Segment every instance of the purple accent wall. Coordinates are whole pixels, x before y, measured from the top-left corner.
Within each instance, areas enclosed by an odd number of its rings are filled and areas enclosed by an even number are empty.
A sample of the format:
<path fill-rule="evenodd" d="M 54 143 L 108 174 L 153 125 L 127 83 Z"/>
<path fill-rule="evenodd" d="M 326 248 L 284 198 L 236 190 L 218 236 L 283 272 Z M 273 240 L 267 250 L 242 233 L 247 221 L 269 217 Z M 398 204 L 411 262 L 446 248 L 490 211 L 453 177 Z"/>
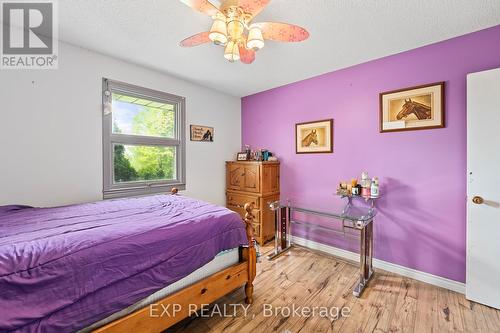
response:
<path fill-rule="evenodd" d="M 249 144 L 254 148 L 266 148 L 276 153 L 282 162 L 281 177 L 281 199 L 308 200 L 315 199 L 326 205 L 330 201 L 339 181 L 358 176 L 365 170 L 380 178 L 382 197 L 378 203 L 378 215 L 375 221 L 375 243 L 374 256 L 379 259 L 461 282 L 465 281 L 466 229 L 466 79 L 468 73 L 500 67 L 500 25 L 495 27 L 330 73 L 242 98 L 242 144 Z M 441 129 L 388 133 L 379 133 L 379 92 L 430 83 L 438 81 L 446 81 L 446 128 Z M 334 153 L 296 155 L 294 145 L 294 125 L 299 122 L 327 119 L 334 118 Z M 357 240 L 345 240 L 337 236 L 308 232 L 307 237 L 316 241 L 350 250 L 357 250 Z M 300 235 L 304 236 L 304 231 L 296 230 Z"/>

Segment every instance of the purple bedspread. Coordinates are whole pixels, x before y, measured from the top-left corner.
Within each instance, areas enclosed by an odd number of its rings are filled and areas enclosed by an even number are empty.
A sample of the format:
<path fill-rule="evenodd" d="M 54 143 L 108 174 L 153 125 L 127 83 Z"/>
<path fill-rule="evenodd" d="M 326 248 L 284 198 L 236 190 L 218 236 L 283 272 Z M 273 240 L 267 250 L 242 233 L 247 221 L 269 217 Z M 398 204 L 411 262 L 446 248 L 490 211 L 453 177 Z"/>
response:
<path fill-rule="evenodd" d="M 247 244 L 244 225 L 239 215 L 225 208 L 181 196 L 160 195 L 148 197 L 108 201 L 54 208 L 34 208 L 23 206 L 0 206 L 0 332 L 18 331 L 25 332 L 74 332 L 110 315 L 136 302 L 162 288 L 184 277 L 213 259 L 219 252 Z"/>

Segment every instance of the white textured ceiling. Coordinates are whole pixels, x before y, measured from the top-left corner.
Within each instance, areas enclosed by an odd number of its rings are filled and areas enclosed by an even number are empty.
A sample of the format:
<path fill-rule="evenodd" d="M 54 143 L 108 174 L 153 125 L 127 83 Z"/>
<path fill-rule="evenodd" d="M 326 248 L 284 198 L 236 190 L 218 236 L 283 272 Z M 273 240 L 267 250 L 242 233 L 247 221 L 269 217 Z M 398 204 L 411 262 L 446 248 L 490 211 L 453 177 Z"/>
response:
<path fill-rule="evenodd" d="M 189 8 L 176 0 L 61 0 L 59 4 L 60 37 L 63 41 L 186 79 L 235 96 L 244 96 L 349 66 L 500 24 L 500 0 L 272 0 L 270 5 L 254 21 L 273 21 L 293 23 L 307 28 L 311 35 L 310 39 L 301 43 L 287 43 L 267 42 L 265 48 L 257 53 L 257 59 L 253 64 L 229 63 L 223 57 L 223 49 L 210 44 L 189 48 L 179 48 L 179 41 L 193 34 L 208 30 L 211 24 L 210 18 Z"/>

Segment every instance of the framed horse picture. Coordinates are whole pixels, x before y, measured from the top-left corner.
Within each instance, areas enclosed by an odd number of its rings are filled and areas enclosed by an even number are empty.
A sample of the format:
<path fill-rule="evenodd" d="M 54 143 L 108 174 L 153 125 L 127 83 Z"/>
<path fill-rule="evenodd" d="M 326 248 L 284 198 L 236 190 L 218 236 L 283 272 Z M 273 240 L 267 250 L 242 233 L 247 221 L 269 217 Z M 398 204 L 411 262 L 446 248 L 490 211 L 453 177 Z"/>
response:
<path fill-rule="evenodd" d="M 406 131 L 411 130 L 428 129 L 441 128 L 445 126 L 445 108 L 444 106 L 445 82 L 438 82 L 430 84 L 386 92 L 380 94 L 380 132 Z"/>
<path fill-rule="evenodd" d="M 333 119 L 328 119 L 319 121 L 300 123 L 296 124 L 296 154 L 315 153 L 333 153 Z"/>

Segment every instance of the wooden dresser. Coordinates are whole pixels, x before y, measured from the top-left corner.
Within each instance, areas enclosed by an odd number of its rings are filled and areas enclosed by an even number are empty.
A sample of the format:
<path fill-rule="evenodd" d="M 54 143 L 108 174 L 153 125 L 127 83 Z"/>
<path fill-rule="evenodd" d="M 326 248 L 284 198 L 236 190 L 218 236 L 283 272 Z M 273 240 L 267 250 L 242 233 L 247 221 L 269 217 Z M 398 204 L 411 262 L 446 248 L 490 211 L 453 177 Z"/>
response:
<path fill-rule="evenodd" d="M 254 213 L 254 231 L 257 242 L 262 245 L 273 238 L 275 233 L 274 213 L 269 209 L 269 203 L 279 200 L 280 196 L 280 162 L 235 161 L 230 161 L 226 163 L 226 204 L 228 208 L 240 214 L 243 219 L 245 214 L 244 205 L 247 202 L 253 202 L 255 206 Z"/>

